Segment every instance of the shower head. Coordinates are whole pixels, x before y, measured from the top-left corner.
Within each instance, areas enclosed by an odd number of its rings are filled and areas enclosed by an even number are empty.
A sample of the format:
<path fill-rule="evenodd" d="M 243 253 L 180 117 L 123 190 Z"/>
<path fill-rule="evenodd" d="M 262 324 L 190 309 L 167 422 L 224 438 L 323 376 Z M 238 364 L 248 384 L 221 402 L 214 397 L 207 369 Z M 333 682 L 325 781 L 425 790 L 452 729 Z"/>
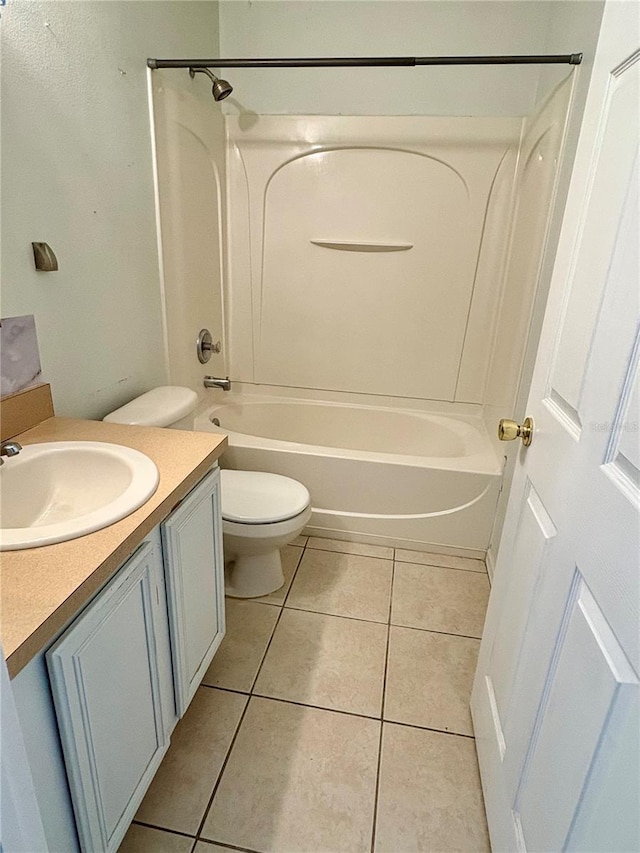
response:
<path fill-rule="evenodd" d="M 190 77 L 193 78 L 196 73 L 204 73 L 213 81 L 212 90 L 212 94 L 215 101 L 221 101 L 230 95 L 234 88 L 226 81 L 218 78 L 207 68 L 195 68 L 191 67 L 189 70 Z"/>

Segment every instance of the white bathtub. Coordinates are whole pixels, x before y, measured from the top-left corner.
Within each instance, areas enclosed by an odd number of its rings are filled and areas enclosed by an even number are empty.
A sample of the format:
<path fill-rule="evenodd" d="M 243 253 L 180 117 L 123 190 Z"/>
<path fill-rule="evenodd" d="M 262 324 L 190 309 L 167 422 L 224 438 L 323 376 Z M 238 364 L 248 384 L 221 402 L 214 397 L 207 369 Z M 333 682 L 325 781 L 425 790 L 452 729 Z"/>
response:
<path fill-rule="evenodd" d="M 222 432 L 229 436 L 229 448 L 221 459 L 223 467 L 275 472 L 293 477 L 306 484 L 312 496 L 313 512 L 308 532 L 391 545 L 481 554 L 488 546 L 501 477 L 501 467 L 480 420 L 470 417 L 456 418 L 410 410 L 252 395 L 227 395 L 224 401 L 210 406 L 193 421 L 195 430 Z"/>

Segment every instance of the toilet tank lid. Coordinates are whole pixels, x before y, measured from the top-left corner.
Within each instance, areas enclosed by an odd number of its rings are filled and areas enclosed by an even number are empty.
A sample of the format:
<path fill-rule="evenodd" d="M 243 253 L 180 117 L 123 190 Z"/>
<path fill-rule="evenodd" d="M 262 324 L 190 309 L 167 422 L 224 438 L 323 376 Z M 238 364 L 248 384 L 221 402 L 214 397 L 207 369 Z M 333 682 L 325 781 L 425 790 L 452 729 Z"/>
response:
<path fill-rule="evenodd" d="M 153 389 L 132 400 L 128 403 L 107 415 L 102 419 L 106 422 L 135 425 L 162 427 L 168 426 L 191 413 L 196 407 L 198 400 L 198 396 L 196 392 L 189 388 L 177 386 L 162 386 Z"/>

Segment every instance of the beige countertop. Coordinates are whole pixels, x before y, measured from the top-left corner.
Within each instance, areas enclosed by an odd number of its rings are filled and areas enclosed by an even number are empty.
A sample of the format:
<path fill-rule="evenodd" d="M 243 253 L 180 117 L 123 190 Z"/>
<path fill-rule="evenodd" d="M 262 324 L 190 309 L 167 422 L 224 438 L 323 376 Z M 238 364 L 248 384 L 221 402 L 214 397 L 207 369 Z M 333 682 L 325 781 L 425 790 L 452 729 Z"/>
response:
<path fill-rule="evenodd" d="M 53 417 L 15 437 L 22 444 L 70 440 L 86 440 L 122 444 L 143 452 L 155 462 L 160 474 L 159 485 L 153 496 L 140 508 L 122 520 L 97 532 L 69 541 L 37 548 L 3 552 L 0 556 L 2 642 L 10 676 L 14 676 L 37 654 L 46 647 L 58 632 L 93 596 L 135 550 L 149 532 L 162 521 L 214 464 L 227 446 L 227 437 L 218 434 L 112 424 L 96 421 Z"/>

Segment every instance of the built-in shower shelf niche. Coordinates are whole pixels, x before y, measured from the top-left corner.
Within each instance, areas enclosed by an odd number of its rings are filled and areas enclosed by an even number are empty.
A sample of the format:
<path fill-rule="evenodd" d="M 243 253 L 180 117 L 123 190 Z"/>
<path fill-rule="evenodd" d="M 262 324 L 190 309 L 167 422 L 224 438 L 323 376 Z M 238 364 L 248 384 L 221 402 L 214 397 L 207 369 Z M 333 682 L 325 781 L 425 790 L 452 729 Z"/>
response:
<path fill-rule="evenodd" d="M 366 252 L 370 253 L 381 252 L 393 252 L 406 251 L 413 248 L 414 243 L 391 241 L 380 242 L 368 241 L 349 241 L 341 240 L 311 239 L 309 242 L 320 247 L 342 251 L 355 252 Z"/>

